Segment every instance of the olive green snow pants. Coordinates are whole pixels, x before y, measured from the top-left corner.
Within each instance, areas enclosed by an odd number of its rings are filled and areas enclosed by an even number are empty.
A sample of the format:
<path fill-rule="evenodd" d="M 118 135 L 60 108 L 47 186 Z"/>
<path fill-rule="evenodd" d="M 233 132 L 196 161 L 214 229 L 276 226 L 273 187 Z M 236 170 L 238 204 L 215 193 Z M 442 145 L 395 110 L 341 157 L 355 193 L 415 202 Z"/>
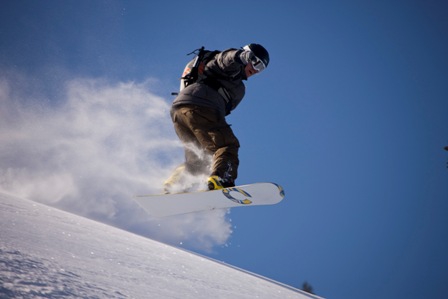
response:
<path fill-rule="evenodd" d="M 177 107 L 173 107 L 171 111 L 171 115 L 175 130 L 178 136 L 184 145 L 185 151 L 185 162 L 186 170 L 193 174 L 205 174 L 216 175 L 227 180 L 234 182 L 237 177 L 237 172 L 239 163 L 238 152 L 240 145 L 238 140 L 224 117 L 219 115 L 215 110 L 209 108 L 192 105 L 184 105 Z"/>

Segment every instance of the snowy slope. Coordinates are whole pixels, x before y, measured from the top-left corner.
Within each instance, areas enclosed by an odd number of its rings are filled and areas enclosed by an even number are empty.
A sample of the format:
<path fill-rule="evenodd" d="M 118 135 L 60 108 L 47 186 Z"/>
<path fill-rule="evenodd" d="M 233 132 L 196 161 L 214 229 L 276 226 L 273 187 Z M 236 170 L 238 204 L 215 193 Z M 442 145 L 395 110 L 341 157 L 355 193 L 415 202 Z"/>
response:
<path fill-rule="evenodd" d="M 320 298 L 303 292 L 221 264 L 203 257 L 84 218 L 27 200 L 0 193 L 0 298 L 184 298 Z"/>

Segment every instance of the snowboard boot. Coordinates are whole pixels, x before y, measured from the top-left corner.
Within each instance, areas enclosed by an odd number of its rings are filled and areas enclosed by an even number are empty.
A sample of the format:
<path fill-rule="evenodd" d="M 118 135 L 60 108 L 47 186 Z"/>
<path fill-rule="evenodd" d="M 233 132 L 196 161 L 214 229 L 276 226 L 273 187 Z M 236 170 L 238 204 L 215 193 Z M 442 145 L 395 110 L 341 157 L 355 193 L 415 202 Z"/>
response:
<path fill-rule="evenodd" d="M 234 187 L 235 185 L 233 181 L 224 180 L 218 176 L 214 175 L 209 177 L 207 182 L 209 191 L 210 190 L 218 190 L 230 187 Z"/>

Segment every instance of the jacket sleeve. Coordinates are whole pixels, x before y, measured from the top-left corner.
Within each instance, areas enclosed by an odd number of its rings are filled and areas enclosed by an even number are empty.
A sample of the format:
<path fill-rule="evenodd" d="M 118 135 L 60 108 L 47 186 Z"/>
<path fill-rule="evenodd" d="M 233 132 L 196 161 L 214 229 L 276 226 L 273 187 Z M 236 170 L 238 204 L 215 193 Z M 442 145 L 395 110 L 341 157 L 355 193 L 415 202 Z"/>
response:
<path fill-rule="evenodd" d="M 241 76 L 245 66 L 244 65 L 240 58 L 241 50 L 231 49 L 223 51 L 217 55 L 216 59 L 216 63 L 219 68 L 220 72 L 225 76 L 233 79 L 239 76 Z"/>
<path fill-rule="evenodd" d="M 214 92 L 217 98 L 217 101 L 225 102 L 225 114 L 228 115 L 240 103 L 244 96 L 245 92 L 245 87 L 242 81 L 246 79 L 245 76 L 244 65 L 239 57 L 242 50 L 232 49 L 228 49 L 217 54 L 214 59 L 207 63 L 204 72 L 207 81 L 209 80 L 213 82 L 214 87 L 210 93 Z M 224 98 L 218 90 L 221 86 L 225 91 L 226 96 Z M 210 95 L 211 98 L 216 98 Z"/>

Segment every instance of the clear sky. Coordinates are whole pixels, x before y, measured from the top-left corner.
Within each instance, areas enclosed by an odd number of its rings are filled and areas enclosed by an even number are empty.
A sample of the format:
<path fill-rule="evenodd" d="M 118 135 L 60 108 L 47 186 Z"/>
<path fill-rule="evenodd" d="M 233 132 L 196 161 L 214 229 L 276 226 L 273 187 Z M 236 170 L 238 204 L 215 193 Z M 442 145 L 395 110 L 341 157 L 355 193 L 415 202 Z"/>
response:
<path fill-rule="evenodd" d="M 0 185 L 2 190 L 58 206 L 70 211 L 183 247 L 296 287 L 307 281 L 318 295 L 334 299 L 381 298 L 445 298 L 448 291 L 448 152 L 443 149 L 448 143 L 448 4 L 444 1 L 219 1 L 42 1 L 0 1 Z M 191 51 L 201 46 L 211 49 L 239 47 L 251 42 L 260 43 L 270 51 L 271 61 L 268 70 L 248 80 L 246 98 L 228 119 L 241 143 L 239 184 L 269 180 L 281 184 L 287 193 L 284 201 L 277 206 L 234 209 L 227 215 L 218 212 L 158 221 L 145 218 L 127 195 L 139 192 L 156 192 L 173 167 L 183 159 L 169 120 L 170 93 L 178 88 L 180 75 Z"/>

